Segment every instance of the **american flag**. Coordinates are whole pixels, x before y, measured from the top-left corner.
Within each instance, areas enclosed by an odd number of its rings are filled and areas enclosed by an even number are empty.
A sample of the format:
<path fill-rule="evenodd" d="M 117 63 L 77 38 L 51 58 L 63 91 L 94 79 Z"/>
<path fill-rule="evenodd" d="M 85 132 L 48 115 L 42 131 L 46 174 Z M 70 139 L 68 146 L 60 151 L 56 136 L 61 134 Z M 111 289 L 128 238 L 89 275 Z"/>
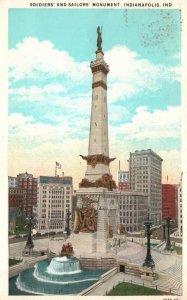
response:
<path fill-rule="evenodd" d="M 61 169 L 61 163 L 60 165 L 57 161 L 56 163 L 56 167 L 60 169 Z"/>

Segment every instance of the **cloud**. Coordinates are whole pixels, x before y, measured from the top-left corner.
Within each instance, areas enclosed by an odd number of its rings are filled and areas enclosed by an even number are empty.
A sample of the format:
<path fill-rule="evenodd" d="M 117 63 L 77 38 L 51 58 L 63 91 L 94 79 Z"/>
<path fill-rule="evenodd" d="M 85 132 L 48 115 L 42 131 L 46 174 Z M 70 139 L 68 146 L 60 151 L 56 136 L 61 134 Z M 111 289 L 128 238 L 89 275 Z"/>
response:
<path fill-rule="evenodd" d="M 23 87 L 15 88 L 10 88 L 9 91 L 9 95 L 18 98 L 18 101 L 48 101 L 49 98 L 57 95 L 61 93 L 66 92 L 64 85 L 60 84 L 48 84 L 41 87 L 40 87 L 32 85 L 31 86 L 27 88 Z"/>
<path fill-rule="evenodd" d="M 34 78 L 32 79 L 40 78 L 41 74 L 46 75 L 50 78 L 56 76 L 63 75 L 68 78 L 73 79 L 79 81 L 84 79 L 88 75 L 89 71 L 89 64 L 86 62 L 78 62 L 72 57 L 71 57 L 67 51 L 61 51 L 55 48 L 55 46 L 49 41 L 40 41 L 35 37 L 26 37 L 23 41 L 17 44 L 15 49 L 9 49 L 9 64 L 10 68 L 9 77 L 16 81 L 27 78 Z"/>
<path fill-rule="evenodd" d="M 157 109 L 152 112 L 149 112 L 147 107 L 140 106 L 136 110 L 136 114 L 132 118 L 131 122 L 124 124 L 119 127 L 117 132 L 124 135 L 125 139 L 141 140 L 149 138 L 153 139 L 170 138 L 181 138 L 181 106 L 168 106 L 166 110 L 161 110 Z"/>
<path fill-rule="evenodd" d="M 18 145 L 20 143 L 28 147 L 32 147 L 35 144 L 40 144 L 44 142 L 49 140 L 55 142 L 63 141 L 62 140 L 63 138 L 68 136 L 70 134 L 70 130 L 68 126 L 65 124 L 55 125 L 45 124 L 41 122 L 36 122 L 32 117 L 28 116 L 24 116 L 23 114 L 19 113 L 14 113 L 16 114 L 11 114 L 9 117 L 9 124 L 10 132 L 9 130 L 10 138 L 13 141 L 17 141 Z"/>
<path fill-rule="evenodd" d="M 10 68 L 9 77 L 15 81 L 26 79 L 38 79 L 44 81 L 48 80 L 50 78 L 58 78 L 63 84 L 65 90 L 61 90 L 62 85 L 58 84 L 60 88 L 59 93 L 67 91 L 69 94 L 77 85 L 86 91 L 87 91 L 91 88 L 87 81 L 91 79 L 91 74 L 88 61 L 82 62 L 77 61 L 66 51 L 56 49 L 54 45 L 49 41 L 40 41 L 35 37 L 26 37 L 23 41 L 17 44 L 15 49 L 9 49 L 9 56 Z M 110 102 L 115 102 L 120 99 L 127 99 L 143 91 L 154 91 L 158 90 L 160 85 L 163 80 L 180 80 L 180 70 L 179 66 L 173 67 L 174 66 L 157 65 L 152 63 L 148 60 L 140 57 L 139 54 L 133 51 L 126 46 L 122 45 L 118 45 L 109 50 L 105 54 L 105 60 L 109 63 L 110 69 L 108 77 L 108 93 Z M 23 100 L 27 100 L 24 94 L 25 91 L 29 99 L 35 99 L 39 102 L 42 97 L 41 94 L 47 93 L 44 88 L 41 92 L 40 87 L 32 86 L 27 89 L 23 87 L 16 90 L 17 94 L 21 94 Z M 52 90 L 50 94 L 55 93 Z M 57 95 L 57 88 L 55 92 Z"/>
<path fill-rule="evenodd" d="M 108 108 L 109 122 L 111 124 L 116 124 L 116 126 L 119 126 L 119 124 L 123 123 L 129 116 L 130 115 L 129 111 L 125 106 L 121 104 L 115 105 L 112 103 L 110 104 Z"/>
<path fill-rule="evenodd" d="M 33 121 L 33 117 L 31 116 L 25 116 L 20 113 L 16 113 L 12 114 L 9 118 L 9 128 L 15 130 L 13 129 L 21 128 L 29 123 L 31 123 Z"/>
<path fill-rule="evenodd" d="M 105 55 L 106 61 L 110 61 L 110 76 L 111 80 L 123 80 L 126 82 L 130 82 L 134 79 L 135 75 L 139 79 L 138 84 L 141 84 L 143 80 L 141 76 L 142 74 L 146 75 L 146 73 L 153 75 L 150 77 L 154 77 L 157 73 L 158 71 L 158 67 L 152 64 L 147 60 L 145 59 L 141 59 L 137 53 L 129 49 L 128 47 L 124 46 L 114 46 L 111 50 L 107 51 Z"/>
<path fill-rule="evenodd" d="M 83 119 L 78 119 L 77 121 L 78 127 L 72 122 L 68 121 L 64 122 L 64 116 L 59 117 L 59 122 L 54 125 L 42 123 L 43 122 L 37 122 L 34 118 L 29 116 L 25 116 L 20 113 L 14 113 L 9 116 L 9 137 L 10 143 L 16 142 L 24 147 L 32 148 L 43 143 L 48 142 L 52 142 L 56 144 L 61 143 L 66 139 L 71 138 L 72 140 L 77 138 L 81 135 L 82 140 L 84 135 L 84 137 L 88 137 L 89 131 L 89 124 Z"/>
<path fill-rule="evenodd" d="M 9 174 L 15 176 L 19 173 L 24 172 L 28 172 L 34 174 L 34 176 L 54 176 L 55 172 L 55 160 L 62 164 L 62 169 L 58 171 L 59 176 L 63 171 L 66 176 L 73 176 L 74 188 L 78 188 L 78 184 L 85 175 L 86 163 L 81 159 L 79 155 L 81 154 L 85 155 L 87 150 L 87 140 L 73 139 L 68 138 L 56 144 L 50 141 L 46 141 L 46 142 L 36 146 L 34 148 L 24 147 L 18 143 L 14 143 L 12 142 L 9 146 L 9 165 Z"/>
<path fill-rule="evenodd" d="M 156 65 L 150 62 L 149 60 L 141 58 L 136 52 L 132 51 L 126 46 L 114 46 L 111 50 L 107 51 L 105 55 L 106 61 L 108 61 L 110 65 L 110 72 L 108 76 L 109 88 L 109 93 L 111 101 L 114 102 L 121 98 L 126 99 L 135 95 L 136 94 L 146 90 L 153 91 L 157 90 L 159 87 L 159 82 L 165 80 L 180 80 L 180 67 L 175 67 L 160 65 Z"/>

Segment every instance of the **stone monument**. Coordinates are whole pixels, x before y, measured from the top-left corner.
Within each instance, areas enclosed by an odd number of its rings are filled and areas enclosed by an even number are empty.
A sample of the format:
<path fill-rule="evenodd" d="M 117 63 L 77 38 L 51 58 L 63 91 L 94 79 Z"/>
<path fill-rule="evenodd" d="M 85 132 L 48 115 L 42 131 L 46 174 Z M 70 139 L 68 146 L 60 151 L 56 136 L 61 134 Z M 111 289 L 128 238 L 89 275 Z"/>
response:
<path fill-rule="evenodd" d="M 82 252 L 93 253 L 105 253 L 110 251 L 110 241 L 117 232 L 117 227 L 119 223 L 117 200 L 114 191 L 116 188 L 116 184 L 112 177 L 109 167 L 110 163 L 116 158 L 109 158 L 108 124 L 107 97 L 107 75 L 109 71 L 109 67 L 104 60 L 104 54 L 102 50 L 102 34 L 101 29 L 98 25 L 97 30 L 97 42 L 96 59 L 90 63 L 90 67 L 93 75 L 92 88 L 92 100 L 90 126 L 88 153 L 88 156 L 80 155 L 82 159 L 86 161 L 87 165 L 85 176 L 79 184 L 79 189 L 76 194 L 77 198 L 77 207 L 75 211 L 73 234 L 71 238 L 74 250 L 80 248 Z"/>

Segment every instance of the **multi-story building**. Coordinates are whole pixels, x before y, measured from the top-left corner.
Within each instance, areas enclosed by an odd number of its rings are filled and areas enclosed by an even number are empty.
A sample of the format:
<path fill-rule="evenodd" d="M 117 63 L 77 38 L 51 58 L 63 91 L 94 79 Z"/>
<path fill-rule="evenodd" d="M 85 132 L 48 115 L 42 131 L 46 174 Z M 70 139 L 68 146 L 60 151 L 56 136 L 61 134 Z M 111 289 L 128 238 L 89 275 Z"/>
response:
<path fill-rule="evenodd" d="M 8 177 L 8 187 L 10 188 L 18 186 L 17 185 L 17 177 L 9 176 Z"/>
<path fill-rule="evenodd" d="M 178 227 L 179 235 L 182 236 L 183 234 L 183 217 L 182 208 L 183 192 L 183 173 L 181 173 L 180 184 L 179 182 L 178 191 Z"/>
<path fill-rule="evenodd" d="M 178 186 L 179 188 L 178 184 L 175 184 L 173 185 L 175 189 L 175 214 L 176 226 L 178 223 Z"/>
<path fill-rule="evenodd" d="M 16 221 L 19 216 L 22 216 L 22 210 L 17 207 L 9 207 L 9 217 L 8 228 L 9 232 L 15 232 L 16 228 Z"/>
<path fill-rule="evenodd" d="M 124 224 L 125 230 L 130 232 L 143 230 L 144 222 L 147 218 L 148 204 L 148 196 L 146 193 L 129 191 L 125 191 L 121 192 L 118 192 L 117 195 L 119 204 L 120 214 L 120 224 Z"/>
<path fill-rule="evenodd" d="M 9 195 L 8 193 L 9 201 L 9 231 L 15 231 L 16 221 L 17 217 L 23 215 L 24 209 L 24 205 L 26 194 L 26 190 L 22 188 L 16 187 L 9 187 Z"/>
<path fill-rule="evenodd" d="M 162 184 L 162 220 L 164 220 L 168 217 L 172 219 L 173 220 L 175 220 L 176 216 L 175 211 L 175 186 L 170 184 Z"/>
<path fill-rule="evenodd" d="M 9 208 L 18 208 L 22 210 L 22 213 L 24 210 L 24 204 L 26 196 L 26 190 L 22 188 L 18 187 L 10 187 L 9 190 Z"/>
<path fill-rule="evenodd" d="M 72 210 L 72 202 L 73 188 L 72 177 L 60 177 L 40 176 L 38 179 L 37 203 L 36 214 L 37 212 L 37 229 L 40 231 L 60 231 L 65 230 L 66 220 L 66 216 L 67 212 Z"/>
<path fill-rule="evenodd" d="M 32 214 L 33 206 L 36 205 L 37 199 L 37 178 L 34 178 L 32 174 L 28 174 L 26 171 L 26 173 L 22 173 L 18 175 L 17 176 L 17 186 L 24 189 L 26 194 L 24 198 L 23 208 L 25 217 L 26 216 L 31 216 Z"/>
<path fill-rule="evenodd" d="M 129 190 L 129 173 L 130 172 L 126 171 L 119 170 L 118 173 L 118 190 L 120 191 Z"/>
<path fill-rule="evenodd" d="M 162 158 L 150 149 L 146 150 L 137 151 L 137 149 L 134 153 L 130 153 L 129 164 L 129 172 L 130 190 L 132 191 L 143 192 L 148 194 L 148 205 L 150 218 L 153 222 L 153 224 L 160 224 L 161 220 L 162 200 L 161 182 L 162 172 Z"/>

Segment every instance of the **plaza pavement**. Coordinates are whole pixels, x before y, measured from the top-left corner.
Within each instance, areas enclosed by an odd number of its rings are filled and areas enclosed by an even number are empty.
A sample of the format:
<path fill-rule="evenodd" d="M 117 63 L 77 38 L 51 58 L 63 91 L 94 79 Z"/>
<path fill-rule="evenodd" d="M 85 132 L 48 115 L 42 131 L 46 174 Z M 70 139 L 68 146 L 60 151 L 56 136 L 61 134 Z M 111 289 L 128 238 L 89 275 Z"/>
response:
<path fill-rule="evenodd" d="M 155 263 L 155 272 L 159 273 L 159 279 L 155 280 L 152 282 L 146 280 L 142 280 L 141 278 L 123 273 L 118 273 L 114 275 L 97 287 L 88 293 L 86 295 L 98 295 L 102 296 L 105 295 L 115 286 L 120 282 L 130 282 L 148 287 L 160 290 L 178 295 L 182 295 L 182 256 L 175 253 L 164 253 L 157 250 L 152 249 L 151 252 L 152 257 Z M 128 241 L 121 247 L 117 249 L 113 250 L 113 254 L 117 252 L 118 259 L 122 260 L 125 262 L 142 265 L 145 259 L 147 251 L 145 246 L 133 242 Z"/>
<path fill-rule="evenodd" d="M 23 242 L 13 243 L 9 244 L 9 257 L 12 258 L 22 258 L 22 252 L 26 244 L 26 241 L 21 241 Z M 39 250 L 43 250 L 48 248 L 49 246 L 49 239 L 47 238 L 43 239 L 41 239 L 33 240 L 34 245 L 34 249 L 35 248 Z"/>

